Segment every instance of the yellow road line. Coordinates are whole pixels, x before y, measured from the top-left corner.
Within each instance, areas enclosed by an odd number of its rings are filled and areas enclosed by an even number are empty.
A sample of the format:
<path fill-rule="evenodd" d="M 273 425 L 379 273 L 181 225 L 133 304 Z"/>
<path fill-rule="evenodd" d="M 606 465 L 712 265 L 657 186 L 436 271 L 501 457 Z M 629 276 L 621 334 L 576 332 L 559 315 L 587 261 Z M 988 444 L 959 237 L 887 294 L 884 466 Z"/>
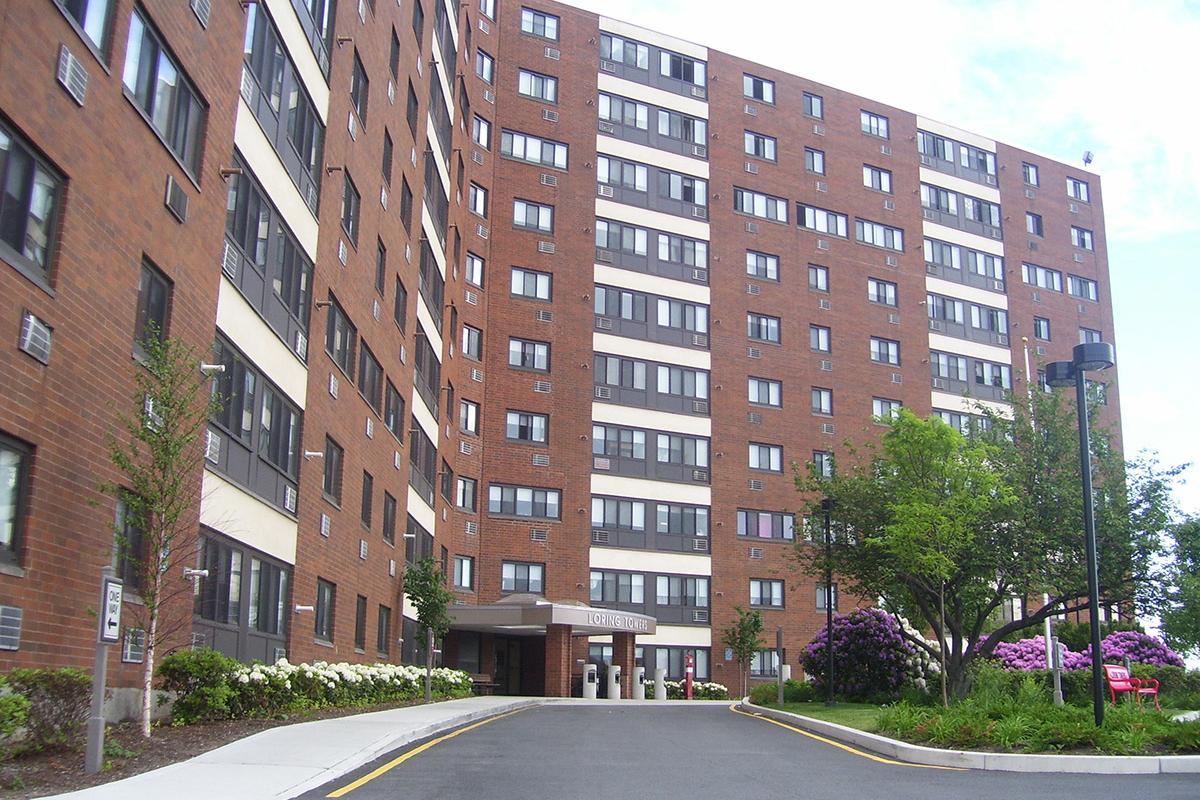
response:
<path fill-rule="evenodd" d="M 967 771 L 963 768 L 920 764 L 896 761 L 862 751 L 845 744 L 778 721 L 767 716 L 741 711 L 734 705 L 730 705 L 728 709 L 735 713 L 761 720 L 778 726 L 821 742 L 838 748 L 850 753 L 882 764 L 905 767 L 933 769 L 951 771 Z"/>
<path fill-rule="evenodd" d="M 438 744 L 489 723 L 516 714 L 526 709 L 521 708 L 482 720 L 427 742 L 403 754 L 352 782 L 326 795 L 327 798 L 339 798 L 382 775 L 411 758 L 433 747 Z"/>

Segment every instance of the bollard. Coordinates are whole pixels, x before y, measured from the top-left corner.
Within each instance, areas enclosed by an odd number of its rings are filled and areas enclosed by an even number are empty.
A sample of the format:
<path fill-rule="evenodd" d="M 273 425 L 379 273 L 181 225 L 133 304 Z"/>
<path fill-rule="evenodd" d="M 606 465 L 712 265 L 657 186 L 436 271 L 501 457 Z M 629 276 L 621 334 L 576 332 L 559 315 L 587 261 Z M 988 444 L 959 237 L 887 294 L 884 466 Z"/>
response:
<path fill-rule="evenodd" d="M 584 699 L 591 699 L 593 700 L 597 698 L 597 688 L 598 684 L 597 677 L 597 666 L 594 664 L 585 664 L 583 668 L 583 682 L 582 695 Z"/>
<path fill-rule="evenodd" d="M 632 687 L 631 691 L 632 695 L 631 699 L 639 701 L 643 701 L 646 699 L 645 694 L 645 667 L 638 666 L 634 668 Z"/>
<path fill-rule="evenodd" d="M 654 675 L 654 699 L 657 701 L 667 700 L 667 695 L 665 683 L 666 681 L 666 668 L 656 668 Z"/>
<path fill-rule="evenodd" d="M 611 700 L 616 700 L 621 699 L 621 687 L 620 683 L 621 673 L 621 666 L 613 664 L 608 667 L 607 682 L 607 698 Z"/>
<path fill-rule="evenodd" d="M 783 664 L 781 667 L 781 678 L 785 683 L 791 679 L 791 665 L 787 664 Z"/>

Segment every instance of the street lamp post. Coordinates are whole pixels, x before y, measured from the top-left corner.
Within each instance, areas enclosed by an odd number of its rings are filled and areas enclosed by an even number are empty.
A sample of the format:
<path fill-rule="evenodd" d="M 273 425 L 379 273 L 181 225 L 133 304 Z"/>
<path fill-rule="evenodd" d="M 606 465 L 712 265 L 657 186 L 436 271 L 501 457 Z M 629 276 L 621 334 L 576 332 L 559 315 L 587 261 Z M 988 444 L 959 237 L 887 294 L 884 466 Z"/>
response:
<path fill-rule="evenodd" d="M 1071 361 L 1052 362 L 1046 366 L 1046 383 L 1055 388 L 1074 385 L 1076 390 L 1085 541 L 1089 602 L 1094 717 L 1097 728 L 1102 725 L 1104 716 L 1104 702 L 1102 682 L 1102 659 L 1100 633 L 1098 570 L 1090 454 L 1089 427 L 1086 403 L 1085 372 L 1106 370 L 1115 364 L 1115 353 L 1111 344 L 1103 342 L 1088 342 L 1074 346 Z"/>
<path fill-rule="evenodd" d="M 835 705 L 833 683 L 834 671 L 833 628 L 832 548 L 831 525 L 831 513 L 833 506 L 833 499 L 825 496 L 821 503 L 824 520 L 825 554 L 826 567 L 825 574 L 826 636 L 827 663 L 826 682 L 826 707 Z"/>

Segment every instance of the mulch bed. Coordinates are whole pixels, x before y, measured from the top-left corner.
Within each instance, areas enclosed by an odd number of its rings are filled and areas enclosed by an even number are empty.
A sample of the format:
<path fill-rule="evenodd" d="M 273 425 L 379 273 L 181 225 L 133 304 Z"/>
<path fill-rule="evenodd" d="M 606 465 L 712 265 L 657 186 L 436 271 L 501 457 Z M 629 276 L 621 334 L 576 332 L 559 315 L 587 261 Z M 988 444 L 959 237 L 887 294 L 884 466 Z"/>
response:
<path fill-rule="evenodd" d="M 421 701 L 405 701 L 366 707 L 330 708 L 280 719 L 255 719 L 233 720 L 187 726 L 155 726 L 150 740 L 142 738 L 138 722 L 128 722 L 109 725 L 105 737 L 106 756 L 104 769 L 95 776 L 84 773 L 84 750 L 61 749 L 21 754 L 0 763 L 0 799 L 37 798 L 91 787 L 176 763 L 269 728 L 315 720 L 333 718 L 419 704 Z"/>

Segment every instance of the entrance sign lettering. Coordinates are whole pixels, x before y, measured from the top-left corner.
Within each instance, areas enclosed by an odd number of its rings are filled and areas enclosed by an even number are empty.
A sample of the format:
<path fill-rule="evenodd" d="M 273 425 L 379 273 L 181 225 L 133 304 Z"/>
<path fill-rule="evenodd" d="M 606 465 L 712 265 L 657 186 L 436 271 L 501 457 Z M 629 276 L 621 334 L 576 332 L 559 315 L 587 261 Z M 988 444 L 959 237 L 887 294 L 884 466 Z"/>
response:
<path fill-rule="evenodd" d="M 647 619 L 638 616 L 607 611 L 588 611 L 587 616 L 587 624 L 598 627 L 605 627 L 620 630 L 639 632 L 649 632 L 649 624 Z"/>

